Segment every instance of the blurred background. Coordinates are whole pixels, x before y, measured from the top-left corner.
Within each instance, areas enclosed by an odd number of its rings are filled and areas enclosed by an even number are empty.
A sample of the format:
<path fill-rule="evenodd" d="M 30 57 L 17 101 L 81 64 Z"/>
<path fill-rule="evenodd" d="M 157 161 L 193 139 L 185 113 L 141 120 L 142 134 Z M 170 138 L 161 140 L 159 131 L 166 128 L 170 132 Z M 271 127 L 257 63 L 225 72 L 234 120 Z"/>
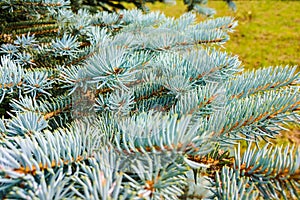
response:
<path fill-rule="evenodd" d="M 226 51 L 238 56 L 242 62 L 245 69 L 255 69 L 268 66 L 289 65 L 293 66 L 296 65 L 300 66 L 300 1 L 245 1 L 233 0 L 237 8 L 235 12 L 230 9 L 227 4 L 223 1 L 208 0 L 207 7 L 214 8 L 217 13 L 212 17 L 232 16 L 238 21 L 239 25 L 235 28 L 235 32 L 231 36 L 230 40 L 224 45 Z M 155 11 L 160 10 L 168 16 L 178 17 L 182 14 L 187 11 L 187 7 L 184 5 L 183 0 L 177 0 L 175 5 L 157 2 L 153 4 L 147 4 L 151 11 Z M 208 18 L 197 14 L 199 20 L 207 19 Z M 135 8 L 132 4 L 127 6 L 131 8 Z"/>

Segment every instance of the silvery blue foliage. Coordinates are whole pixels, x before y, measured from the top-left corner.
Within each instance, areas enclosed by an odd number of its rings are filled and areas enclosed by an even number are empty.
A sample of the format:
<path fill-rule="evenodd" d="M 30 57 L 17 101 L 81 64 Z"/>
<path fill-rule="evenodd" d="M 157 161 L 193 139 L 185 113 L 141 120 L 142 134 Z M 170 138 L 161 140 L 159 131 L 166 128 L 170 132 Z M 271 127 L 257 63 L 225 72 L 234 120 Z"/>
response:
<path fill-rule="evenodd" d="M 156 0 L 142 0 L 122 1 L 118 1 L 113 3 L 108 0 L 103 0 L 99 2 L 96 1 L 94 2 L 83 0 L 81 1 L 72 1 L 72 9 L 76 11 L 77 11 L 82 7 L 88 8 L 90 10 L 95 12 L 97 7 L 98 10 L 106 11 L 110 11 L 110 12 L 122 9 L 126 9 L 128 3 L 133 4 L 138 8 L 144 12 L 149 12 L 149 7 L 148 9 L 147 3 L 155 3 L 158 1 Z M 215 14 L 216 12 L 215 10 L 206 6 L 207 2 L 207 0 L 183 0 L 184 5 L 186 6 L 186 10 L 189 11 L 194 11 L 205 16 L 211 16 Z M 235 3 L 231 0 L 224 0 L 232 11 L 236 11 L 236 7 Z M 176 0 L 162 0 L 158 2 L 162 2 L 168 4 L 176 4 Z"/>
<path fill-rule="evenodd" d="M 76 53 L 79 51 L 78 46 L 79 48 L 79 44 L 76 40 L 76 37 L 72 37 L 71 35 L 64 34 L 62 38 L 60 39 L 56 38 L 56 40 L 54 41 L 52 41 L 52 46 L 51 50 L 53 51 L 55 57 L 60 56 L 76 56 Z"/>
<path fill-rule="evenodd" d="M 25 48 L 32 46 L 36 46 L 38 42 L 35 38 L 35 36 L 34 35 L 30 35 L 30 33 L 29 31 L 27 35 L 17 36 L 16 41 L 15 39 L 14 44 L 18 46 L 18 47 Z"/>
<path fill-rule="evenodd" d="M 15 56 L 18 51 L 18 47 L 12 44 L 2 44 L 0 49 L 1 51 L 1 53 L 3 53 L 10 57 L 11 57 Z"/>
<path fill-rule="evenodd" d="M 195 13 L 187 13 L 177 19 L 167 17 L 159 12 L 144 13 L 140 10 L 125 10 L 111 13 L 106 11 L 94 13 L 84 9 L 73 12 L 66 1 L 8 1 L 0 1 L 1 15 L 5 21 L 0 33 L 0 114 L 0 198 L 5 199 L 195 199 L 208 198 L 232 199 L 273 198 L 299 198 L 299 147 L 272 147 L 268 145 L 260 149 L 253 147 L 254 143 L 276 137 L 290 122 L 299 123 L 300 117 L 299 74 L 296 67 L 282 66 L 244 72 L 238 57 L 226 52 L 222 48 L 237 24 L 232 18 L 226 17 L 197 22 Z M 239 148 L 235 151 L 236 145 L 246 141 L 248 148 L 244 153 Z"/>
<path fill-rule="evenodd" d="M 27 135 L 34 134 L 34 132 L 38 132 L 46 128 L 47 127 L 47 123 L 40 114 L 38 114 L 30 112 L 26 112 L 24 113 L 19 113 L 10 120 L 7 124 L 7 125 L 8 130 L 7 131 L 8 135 L 14 135 L 12 136 L 19 135 Z"/>

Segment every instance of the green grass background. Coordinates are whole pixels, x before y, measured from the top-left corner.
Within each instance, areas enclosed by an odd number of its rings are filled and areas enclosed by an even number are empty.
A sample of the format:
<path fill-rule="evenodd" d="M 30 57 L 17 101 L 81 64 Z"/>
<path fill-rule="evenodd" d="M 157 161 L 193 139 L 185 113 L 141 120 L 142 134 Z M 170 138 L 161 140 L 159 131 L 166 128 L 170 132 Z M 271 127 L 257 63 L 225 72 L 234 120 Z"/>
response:
<path fill-rule="evenodd" d="M 238 56 L 242 62 L 245 69 L 254 69 L 267 66 L 290 65 L 300 65 L 300 1 L 235 1 L 237 8 L 236 12 L 231 11 L 224 1 L 217 1 L 209 0 L 207 6 L 215 9 L 218 13 L 213 18 L 225 16 L 232 16 L 238 21 L 239 25 L 235 28 L 235 32 L 231 36 L 230 40 L 225 45 L 226 51 Z M 148 5 L 151 11 L 158 10 L 162 11 L 168 16 L 178 17 L 186 11 L 186 7 L 183 3 L 183 0 L 177 0 L 176 5 L 169 5 L 161 3 L 149 4 Z M 199 20 L 203 20 L 207 18 L 198 15 Z"/>

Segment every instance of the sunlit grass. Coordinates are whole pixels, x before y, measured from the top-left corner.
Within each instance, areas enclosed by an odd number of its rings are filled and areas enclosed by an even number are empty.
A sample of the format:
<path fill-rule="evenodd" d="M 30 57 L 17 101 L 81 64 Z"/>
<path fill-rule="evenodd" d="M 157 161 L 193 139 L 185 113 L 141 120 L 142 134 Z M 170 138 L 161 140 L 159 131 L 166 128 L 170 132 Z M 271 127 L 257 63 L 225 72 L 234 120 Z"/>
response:
<path fill-rule="evenodd" d="M 209 0 L 207 6 L 215 9 L 218 13 L 213 17 L 231 16 L 238 20 L 239 25 L 231 36 L 231 40 L 225 44 L 226 51 L 239 56 L 245 68 L 250 69 L 269 66 L 288 65 L 300 65 L 300 1 L 235 1 L 237 8 L 236 12 L 231 11 L 224 1 L 217 1 Z M 151 11 L 160 11 L 164 13 L 168 16 L 178 17 L 184 13 L 187 9 L 182 0 L 178 0 L 176 5 L 171 5 L 158 2 L 151 4 L 147 4 Z M 207 18 L 198 15 L 199 20 L 203 20 Z M 132 5 L 128 7 L 135 7 Z"/>
<path fill-rule="evenodd" d="M 245 68 L 255 68 L 267 66 L 286 65 L 300 65 L 300 11 L 300 1 L 236 1 L 238 9 L 236 13 L 232 13 L 226 7 L 223 2 L 219 2 L 209 1 L 209 6 L 215 8 L 218 12 L 216 16 L 233 16 L 238 20 L 239 25 L 226 46 L 228 51 L 238 55 L 244 64 Z"/>

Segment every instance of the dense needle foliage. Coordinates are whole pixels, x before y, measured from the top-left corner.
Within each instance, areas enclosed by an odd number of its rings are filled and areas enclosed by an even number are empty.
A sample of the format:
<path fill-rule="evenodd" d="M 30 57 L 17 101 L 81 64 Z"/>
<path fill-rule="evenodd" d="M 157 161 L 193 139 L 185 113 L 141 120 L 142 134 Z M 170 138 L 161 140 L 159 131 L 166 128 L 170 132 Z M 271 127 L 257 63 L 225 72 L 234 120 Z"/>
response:
<path fill-rule="evenodd" d="M 228 17 L 212 19 L 198 23 L 194 14 L 188 13 L 175 20 L 156 12 L 145 14 L 138 10 L 125 10 L 111 13 L 103 11 L 92 14 L 85 10 L 71 11 L 70 2 L 62 0 L 36 1 L 17 1 L 8 0 L 0 2 L 0 33 L 0 97 L 2 117 L 0 121 L 0 193 L 1 199 L 177 199 L 210 198 L 214 199 L 299 198 L 300 172 L 300 148 L 295 146 L 279 147 L 269 144 L 259 149 L 253 145 L 263 139 L 273 138 L 282 130 L 285 123 L 294 122 L 299 123 L 299 73 L 295 73 L 296 67 L 285 66 L 271 67 L 255 71 L 243 72 L 239 58 L 214 47 L 221 46 L 227 41 L 237 22 Z M 248 142 L 248 149 L 241 153 L 238 143 Z"/>
<path fill-rule="evenodd" d="M 146 4 L 148 3 L 152 3 L 161 2 L 169 4 L 176 4 L 176 0 L 118 0 L 114 1 L 108 0 L 95 1 L 87 0 L 71 0 L 71 2 L 72 10 L 76 12 L 80 9 L 84 8 L 89 10 L 92 12 L 96 12 L 99 10 L 106 11 L 110 12 L 119 10 L 120 9 L 126 9 L 126 7 L 130 4 L 132 4 L 138 8 L 146 12 L 149 12 L 149 9 Z M 211 16 L 215 14 L 216 12 L 215 10 L 206 6 L 208 0 L 183 0 L 184 5 L 186 6 L 186 10 L 189 11 L 195 11 L 203 15 L 207 16 Z M 228 5 L 231 10 L 235 11 L 236 7 L 235 3 L 231 0 L 224 0 Z"/>

